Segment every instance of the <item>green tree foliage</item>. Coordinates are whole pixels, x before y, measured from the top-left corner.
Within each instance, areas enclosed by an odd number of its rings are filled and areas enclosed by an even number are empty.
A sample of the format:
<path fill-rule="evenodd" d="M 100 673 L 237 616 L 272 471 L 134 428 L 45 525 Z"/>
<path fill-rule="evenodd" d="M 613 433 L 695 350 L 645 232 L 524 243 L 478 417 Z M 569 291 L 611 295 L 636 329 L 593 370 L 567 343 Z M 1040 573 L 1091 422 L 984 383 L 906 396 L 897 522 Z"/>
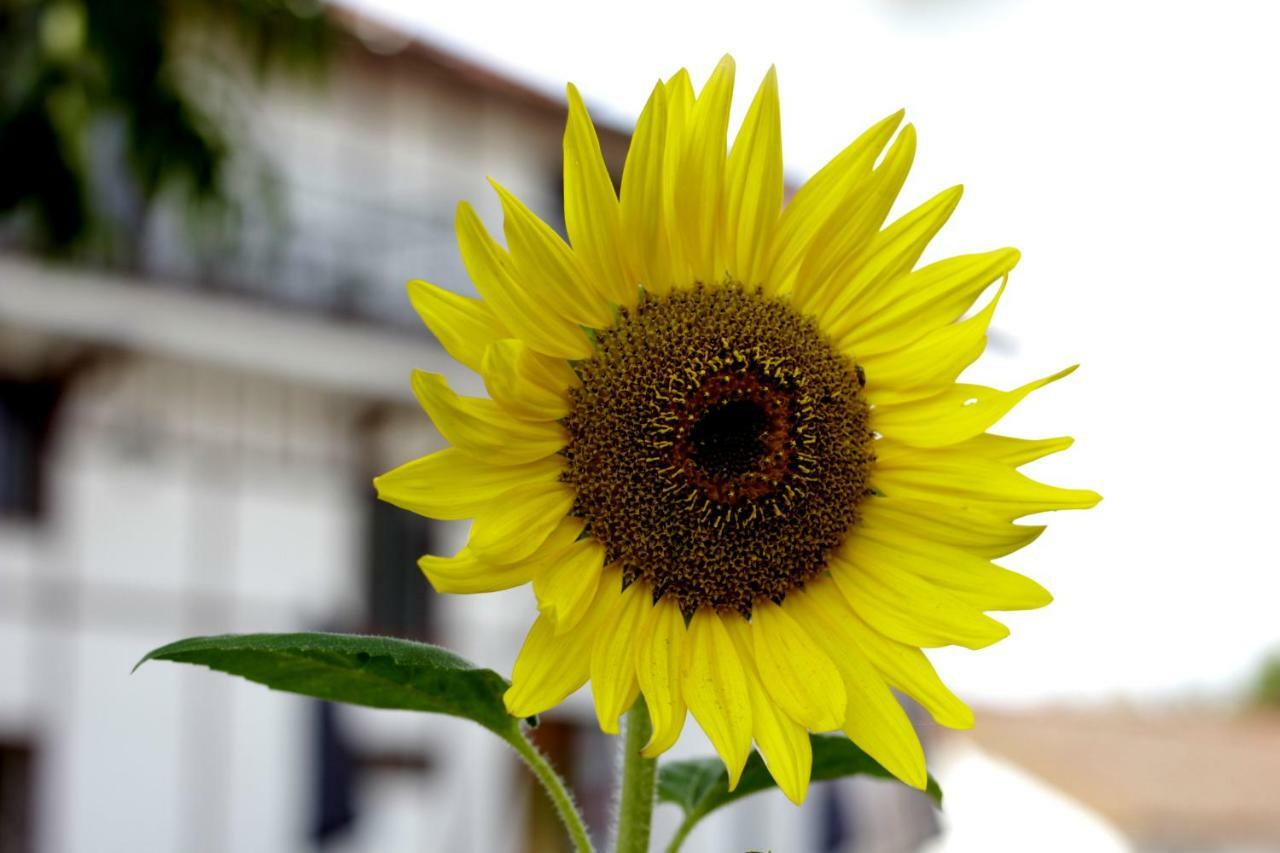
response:
<path fill-rule="evenodd" d="M 1256 706 L 1271 709 L 1280 710 L 1280 652 L 1275 652 L 1265 659 L 1260 666 L 1255 676 L 1251 692 L 1252 703 Z"/>
<path fill-rule="evenodd" d="M 91 139 L 105 127 L 118 129 L 121 166 L 144 206 L 164 190 L 180 189 L 194 208 L 228 205 L 227 169 L 236 141 L 184 85 L 193 63 L 217 64 L 216 58 L 182 54 L 180 32 L 216 32 L 235 44 L 259 77 L 276 68 L 294 73 L 319 73 L 336 43 L 337 31 L 318 4 L 281 0 L 0 0 L 0 218 L 22 217 L 36 246 L 47 251 L 66 251 L 108 224 L 95 199 Z"/>

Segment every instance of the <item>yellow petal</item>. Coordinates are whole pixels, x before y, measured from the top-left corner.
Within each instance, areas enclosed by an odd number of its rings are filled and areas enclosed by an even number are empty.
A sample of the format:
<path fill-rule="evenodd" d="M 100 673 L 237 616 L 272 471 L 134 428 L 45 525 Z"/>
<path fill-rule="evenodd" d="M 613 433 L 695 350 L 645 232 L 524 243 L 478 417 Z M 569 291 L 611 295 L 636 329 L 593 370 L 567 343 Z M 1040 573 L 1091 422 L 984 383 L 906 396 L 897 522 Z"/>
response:
<path fill-rule="evenodd" d="M 798 618 L 807 624 L 822 625 L 822 630 L 832 631 L 833 643 L 842 648 L 856 649 L 864 655 L 891 686 L 909 695 L 923 706 L 940 725 L 960 729 L 972 728 L 974 720 L 972 710 L 942 683 L 932 665 L 919 649 L 891 640 L 873 629 L 852 611 L 829 578 L 821 578 L 808 584 L 803 594 L 793 596 Z"/>
<path fill-rule="evenodd" d="M 540 574 L 558 563 L 559 559 L 573 544 L 579 540 L 586 526 L 585 520 L 572 516 L 565 516 L 543 543 L 525 562 L 530 564 L 535 575 Z"/>
<path fill-rule="evenodd" d="M 644 581 L 636 581 L 620 592 L 620 600 L 602 624 L 592 652 L 590 671 L 594 702 L 600 729 L 608 734 L 619 734 L 619 717 L 635 703 L 639 691 L 636 673 L 636 649 L 642 624 L 652 608 L 652 588 Z"/>
<path fill-rule="evenodd" d="M 881 389 L 898 390 L 919 388 L 933 390 L 952 385 L 963 370 L 975 361 L 985 349 L 988 329 L 1004 286 L 982 311 L 969 318 L 940 328 L 902 349 L 887 353 L 857 357 L 866 378 L 867 399 L 874 404 L 881 404 L 877 394 Z M 848 340 L 837 343 L 847 352 L 853 353 Z"/>
<path fill-rule="evenodd" d="M 663 752 L 676 742 L 683 727 L 686 711 L 682 688 L 683 660 L 686 626 L 680 608 L 667 597 L 653 604 L 640 629 L 635 661 L 638 682 L 648 708 L 654 733 L 642 753 L 651 758 Z"/>
<path fill-rule="evenodd" d="M 1011 553 L 1033 542 L 1046 528 L 1042 525 L 1017 525 L 998 515 L 959 505 L 942 505 L 907 499 L 890 499 L 883 496 L 873 496 L 860 505 L 860 525 L 895 526 L 914 531 L 918 535 L 991 559 Z"/>
<path fill-rule="evenodd" d="M 622 243 L 619 205 L 612 182 L 604 161 L 596 131 L 576 87 L 571 84 L 567 87 L 569 112 L 564 139 L 564 210 L 566 231 L 588 277 L 606 298 L 616 304 L 633 305 L 637 296 L 636 282 L 628 268 Z"/>
<path fill-rule="evenodd" d="M 980 610 L 1014 610 L 1035 609 L 1051 603 L 1052 596 L 1035 581 L 1001 567 L 983 558 L 953 547 L 928 540 L 909 528 L 875 526 L 860 528 L 858 534 L 850 537 L 841 550 L 841 557 L 891 586 L 900 585 L 905 572 L 922 579 Z"/>
<path fill-rule="evenodd" d="M 634 131 L 624 166 L 620 198 L 621 224 L 629 257 L 646 290 L 656 295 L 663 295 L 670 291 L 672 281 L 670 250 L 666 231 L 663 226 L 664 214 L 663 164 L 666 141 L 667 112 L 665 86 L 658 82 L 641 113 Z"/>
<path fill-rule="evenodd" d="M 681 219 L 676 216 L 676 194 L 692 121 L 695 98 L 688 71 L 682 68 L 664 86 L 666 109 L 666 129 L 662 168 L 664 229 L 668 236 L 668 254 L 672 286 L 686 286 L 692 282 L 694 277 L 685 249 L 685 241 L 679 233 Z"/>
<path fill-rule="evenodd" d="M 513 417 L 491 399 L 460 397 L 451 390 L 444 376 L 414 370 L 412 378 L 413 391 L 419 402 L 441 434 L 454 446 L 486 462 L 515 465 L 534 461 L 555 453 L 565 445 L 567 438 L 563 427 L 557 423 L 525 421 Z"/>
<path fill-rule="evenodd" d="M 896 442 L 923 448 L 933 448 L 956 444 L 984 432 L 998 421 L 1030 393 L 1069 375 L 1077 369 L 1075 365 L 1062 371 L 1026 384 L 1009 392 L 978 385 L 958 384 L 931 396 L 901 403 L 887 404 L 878 403 L 872 413 L 872 428 Z"/>
<path fill-rule="evenodd" d="M 870 178 L 875 161 L 901 122 L 904 114 L 901 110 L 871 127 L 801 186 L 783 211 L 771 248 L 766 290 L 771 293 L 780 293 L 789 289 L 819 230 L 831 220 L 838 208 L 850 198 L 856 196 L 861 185 Z"/>
<path fill-rule="evenodd" d="M 612 325 L 613 317 L 609 299 L 596 283 L 589 280 L 576 256 L 553 229 L 539 218 L 511 193 L 491 178 L 490 183 L 498 194 L 504 211 L 504 230 L 511 258 L 517 271 L 517 279 L 530 294 L 551 304 L 559 314 L 583 325 L 604 328 Z"/>
<path fill-rule="evenodd" d="M 916 136 L 913 126 L 907 125 L 886 154 L 883 163 L 862 181 L 852 186 L 814 236 L 795 279 L 793 299 L 799 311 L 817 314 L 828 306 L 836 303 L 879 245 L 874 239 L 885 220 L 909 172 L 916 151 Z"/>
<path fill-rule="evenodd" d="M 846 719 L 842 728 L 849 738 L 903 782 L 922 790 L 927 786 L 927 772 L 922 748 L 909 719 L 890 691 L 878 672 L 857 646 L 842 641 L 836 624 L 828 622 L 820 610 L 810 607 L 802 625 L 824 649 L 840 670 L 848 696 Z M 802 597 L 807 593 L 791 593 Z"/>
<path fill-rule="evenodd" d="M 782 792 L 796 805 L 802 804 L 806 797 L 812 770 L 812 749 L 809 734 L 804 727 L 796 723 L 766 700 L 753 698 L 753 735 L 767 768 Z"/>
<path fill-rule="evenodd" d="M 1069 437 L 1059 437 L 1043 439 L 1024 439 L 988 433 L 983 433 L 954 446 L 953 449 L 959 452 L 971 452 L 1013 467 L 1018 467 L 1070 447 L 1074 440 Z"/>
<path fill-rule="evenodd" d="M 812 751 L 808 732 L 805 727 L 797 723 L 775 705 L 764 685 L 754 658 L 751 629 L 745 620 L 731 616 L 725 618 L 725 623 L 739 653 L 748 682 L 748 690 L 751 698 L 753 735 L 766 766 L 782 791 L 790 800 L 798 805 L 805 799 L 812 769 Z"/>
<path fill-rule="evenodd" d="M 509 336 L 509 332 L 487 304 L 480 300 L 465 297 L 420 280 L 407 283 L 408 296 L 413 307 L 450 356 L 473 370 L 479 371 L 485 347 L 491 342 Z"/>
<path fill-rule="evenodd" d="M 605 558 L 604 546 L 597 539 L 587 538 L 573 543 L 556 558 L 545 563 L 545 568 L 534 577 L 533 584 L 539 610 L 553 622 L 558 634 L 575 628 L 586 614 L 598 591 Z"/>
<path fill-rule="evenodd" d="M 877 449 L 878 459 L 872 475 L 872 486 L 889 499 L 905 499 L 977 510 L 1007 520 L 1038 512 L 1063 509 L 1085 509 L 1093 506 L 1102 498 L 1091 490 L 1058 488 L 1032 480 L 1008 465 L 953 448 L 891 450 L 888 442 L 881 441 Z"/>
<path fill-rule="evenodd" d="M 575 629 L 558 635 L 552 620 L 544 615 L 536 619 L 513 666 L 511 686 L 503 696 L 508 713 L 521 718 L 541 713 L 558 704 L 585 683 L 588 677 L 592 645 L 596 639 L 600 622 L 609 603 L 616 600 L 620 573 L 615 569 L 606 569 L 595 599 L 586 616 Z"/>
<path fill-rule="evenodd" d="M 709 284 L 721 281 L 725 272 L 719 261 L 718 237 L 721 223 L 725 178 L 727 129 L 735 69 L 732 57 L 724 56 L 694 103 L 672 186 L 672 217 L 669 232 L 680 245 L 694 280 Z"/>
<path fill-rule="evenodd" d="M 957 186 L 944 191 L 897 220 L 878 234 L 858 257 L 856 273 L 824 309 L 823 326 L 834 339 L 843 339 L 859 321 L 861 303 L 886 288 L 894 287 L 901 277 L 910 272 L 928 244 L 945 223 L 958 204 L 962 193 L 962 187 Z"/>
<path fill-rule="evenodd" d="M 398 467 L 376 478 L 374 484 L 380 499 L 402 508 L 428 517 L 446 520 L 472 518 L 502 495 L 524 484 L 553 482 L 558 479 L 563 469 L 564 458 L 552 455 L 528 464 L 511 466 L 490 464 L 480 461 L 456 448 L 447 448 Z"/>
<path fill-rule="evenodd" d="M 486 388 L 494 401 L 517 417 L 529 420 L 556 420 L 565 416 L 570 409 L 568 389 L 579 384 L 576 374 L 566 361 L 540 354 L 520 340 L 508 338 L 491 342 L 485 349 L 478 370 L 482 373 Z"/>
<path fill-rule="evenodd" d="M 667 156 L 681 157 L 687 144 L 692 118 L 693 109 L 696 98 L 688 70 L 681 68 L 666 81 L 664 88 L 668 110 Z"/>
<path fill-rule="evenodd" d="M 690 623 L 685 646 L 683 688 L 685 701 L 725 764 L 729 777 L 729 791 L 736 787 L 750 752 L 752 729 L 752 714 L 743 666 L 719 614 L 712 610 L 704 608 L 696 611 Z"/>
<path fill-rule="evenodd" d="M 585 525 L 581 519 L 569 517 L 563 519 L 550 534 L 525 558 L 512 563 L 502 564 L 479 558 L 468 548 L 463 548 L 455 557 L 423 556 L 418 564 L 438 592 L 465 593 L 489 592 L 521 585 L 537 578 L 576 540 Z M 503 504 L 508 503 L 504 494 Z"/>
<path fill-rule="evenodd" d="M 852 329 L 848 338 L 852 350 L 861 356 L 895 350 L 912 343 L 933 330 L 958 320 L 992 283 L 1008 275 L 1021 258 L 1017 249 L 1006 248 L 990 252 L 953 257 L 936 262 L 906 275 L 894 286 L 869 297 L 862 307 L 858 322 Z"/>
<path fill-rule="evenodd" d="M 503 696 L 509 714 L 525 717 L 541 713 L 558 704 L 585 683 L 588 677 L 590 647 L 594 637 L 585 625 L 573 631 L 557 635 L 551 620 L 541 615 L 533 624 L 513 667 L 512 685 Z"/>
<path fill-rule="evenodd" d="M 422 556 L 417 564 L 437 592 L 463 594 L 491 592 L 510 588 L 528 583 L 533 577 L 530 565 L 523 562 L 507 565 L 498 565 L 478 559 L 468 548 L 464 548 L 452 557 L 429 555 Z"/>
<path fill-rule="evenodd" d="M 1008 636 L 1009 629 L 969 603 L 909 573 L 904 573 L 891 584 L 861 565 L 847 562 L 840 556 L 832 555 L 829 562 L 831 574 L 839 590 L 855 613 L 884 635 L 907 644 L 923 647 L 958 645 L 973 649 L 984 648 Z"/>
<path fill-rule="evenodd" d="M 536 483 L 518 487 L 507 493 L 477 515 L 471 529 L 468 548 L 480 559 L 496 563 L 512 563 L 526 558 L 540 546 L 567 515 L 576 497 L 576 491 L 566 483 L 558 482 Z"/>
<path fill-rule="evenodd" d="M 494 313 L 511 332 L 540 352 L 553 357 L 579 359 L 591 357 L 593 348 L 583 329 L 574 321 L 559 313 L 545 295 L 534 292 L 516 279 L 514 267 L 506 252 L 493 240 L 471 207 L 464 202 L 458 205 L 456 220 L 456 228 L 462 259 L 474 284 Z"/>
<path fill-rule="evenodd" d="M 796 722 L 812 731 L 829 731 L 839 727 L 845 716 L 845 694 L 839 673 L 834 665 L 801 628 L 783 606 L 762 600 L 756 602 L 752 612 L 751 629 L 755 662 L 765 686 L 775 703 Z"/>
<path fill-rule="evenodd" d="M 780 113 L 776 69 L 770 67 L 747 113 L 728 159 L 726 189 L 726 254 L 732 278 L 750 287 L 760 284 L 764 277 L 769 248 L 781 208 L 783 193 L 783 170 Z"/>

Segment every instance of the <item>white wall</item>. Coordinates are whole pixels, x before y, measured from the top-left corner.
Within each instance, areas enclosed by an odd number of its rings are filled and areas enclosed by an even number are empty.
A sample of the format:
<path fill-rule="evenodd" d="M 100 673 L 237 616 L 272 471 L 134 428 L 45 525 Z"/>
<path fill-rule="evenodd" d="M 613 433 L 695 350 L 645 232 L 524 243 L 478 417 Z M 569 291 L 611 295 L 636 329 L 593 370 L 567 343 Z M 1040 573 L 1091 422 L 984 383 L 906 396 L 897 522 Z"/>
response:
<path fill-rule="evenodd" d="M 50 457 L 47 513 L 35 524 L 5 522 L 0 533 L 0 735 L 33 739 L 38 747 L 41 849 L 61 853 L 112 851 L 281 851 L 306 849 L 305 832 L 313 795 L 313 706 L 306 700 L 194 668 L 152 662 L 131 676 L 130 668 L 146 651 L 183 636 L 234 631 L 287 631 L 357 623 L 363 614 L 364 526 L 372 493 L 369 474 L 439 446 L 440 439 L 421 412 L 274 378 L 143 354 L 117 354 L 89 369 L 72 387 Z M 455 720 L 356 710 L 344 719 L 358 744 L 427 756 L 432 768 L 426 776 L 391 772 L 374 777 L 360 800 L 360 820 L 345 849 L 491 851 L 513 844 L 512 826 L 480 822 L 483 833 L 464 833 L 484 789 L 510 782 L 511 761 L 490 735 Z M 444 607 L 444 623 L 492 643 L 485 656 L 508 668 L 524 612 L 482 607 L 478 617 Z M 375 405 L 382 414 L 372 434 L 362 420 Z M 456 547 L 466 527 L 454 525 L 444 547 Z M 421 366 L 441 369 L 438 351 Z"/>

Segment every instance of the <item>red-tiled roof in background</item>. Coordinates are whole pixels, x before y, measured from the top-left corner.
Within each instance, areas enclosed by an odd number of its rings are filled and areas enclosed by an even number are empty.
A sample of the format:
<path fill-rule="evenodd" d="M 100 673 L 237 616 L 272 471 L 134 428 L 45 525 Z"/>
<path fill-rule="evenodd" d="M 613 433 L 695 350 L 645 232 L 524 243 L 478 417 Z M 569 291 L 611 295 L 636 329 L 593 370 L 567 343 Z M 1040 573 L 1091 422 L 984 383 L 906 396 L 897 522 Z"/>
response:
<path fill-rule="evenodd" d="M 1142 714 L 1129 711 L 1039 711 L 1019 713 L 980 711 L 976 728 L 964 734 L 990 753 L 1022 768 L 1102 815 L 1132 839 L 1148 845 L 1167 845 L 1172 849 L 1200 849 L 1225 844 L 1265 845 L 1266 849 L 1280 848 L 1280 713 L 1243 714 L 1181 713 Z"/>

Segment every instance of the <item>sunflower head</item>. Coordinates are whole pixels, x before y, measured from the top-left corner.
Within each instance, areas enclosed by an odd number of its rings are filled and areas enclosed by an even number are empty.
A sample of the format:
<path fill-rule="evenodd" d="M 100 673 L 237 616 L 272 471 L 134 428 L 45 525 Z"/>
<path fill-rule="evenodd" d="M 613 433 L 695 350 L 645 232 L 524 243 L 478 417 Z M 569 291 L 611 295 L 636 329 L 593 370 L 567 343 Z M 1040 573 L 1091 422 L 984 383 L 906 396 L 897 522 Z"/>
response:
<path fill-rule="evenodd" d="M 480 300 L 414 281 L 409 298 L 450 355 L 483 376 L 489 398 L 457 397 L 441 376 L 417 373 L 413 384 L 421 404 L 451 446 L 378 477 L 381 498 L 433 518 L 474 519 L 467 546 L 454 556 L 423 556 L 420 565 L 439 592 L 484 592 L 531 583 L 540 612 L 515 663 L 506 706 L 521 717 L 545 711 L 590 680 L 601 728 L 617 733 L 619 716 L 642 695 L 654 724 L 650 756 L 673 745 L 691 711 L 737 781 L 754 740 L 783 792 L 799 803 L 810 776 L 809 733 L 840 729 L 903 781 L 922 788 L 927 778 L 920 743 L 890 687 L 914 697 L 942 726 L 969 727 L 973 714 L 941 682 L 920 649 L 950 645 L 982 648 L 1009 633 L 987 611 L 1035 608 L 1051 600 L 1041 586 L 992 562 L 1031 542 L 1042 528 L 1013 523 L 1027 513 L 1094 505 L 1096 493 L 1038 484 L 1017 467 L 1067 446 L 1070 439 L 1023 440 L 987 432 L 1019 400 L 1070 370 L 1006 391 L 957 381 L 984 348 L 987 328 L 1018 252 L 1004 248 L 917 265 L 926 246 L 957 206 L 960 188 L 946 190 L 886 224 L 915 153 L 915 134 L 900 112 L 872 126 L 783 203 L 780 117 L 775 73 L 767 73 L 731 146 L 726 145 L 734 66 L 726 57 L 697 94 L 684 70 L 656 86 L 637 123 L 618 195 L 613 189 L 588 112 L 571 85 L 565 144 L 565 240 L 499 185 L 505 245 L 497 243 L 465 202 L 457 212 L 459 246 Z"/>

